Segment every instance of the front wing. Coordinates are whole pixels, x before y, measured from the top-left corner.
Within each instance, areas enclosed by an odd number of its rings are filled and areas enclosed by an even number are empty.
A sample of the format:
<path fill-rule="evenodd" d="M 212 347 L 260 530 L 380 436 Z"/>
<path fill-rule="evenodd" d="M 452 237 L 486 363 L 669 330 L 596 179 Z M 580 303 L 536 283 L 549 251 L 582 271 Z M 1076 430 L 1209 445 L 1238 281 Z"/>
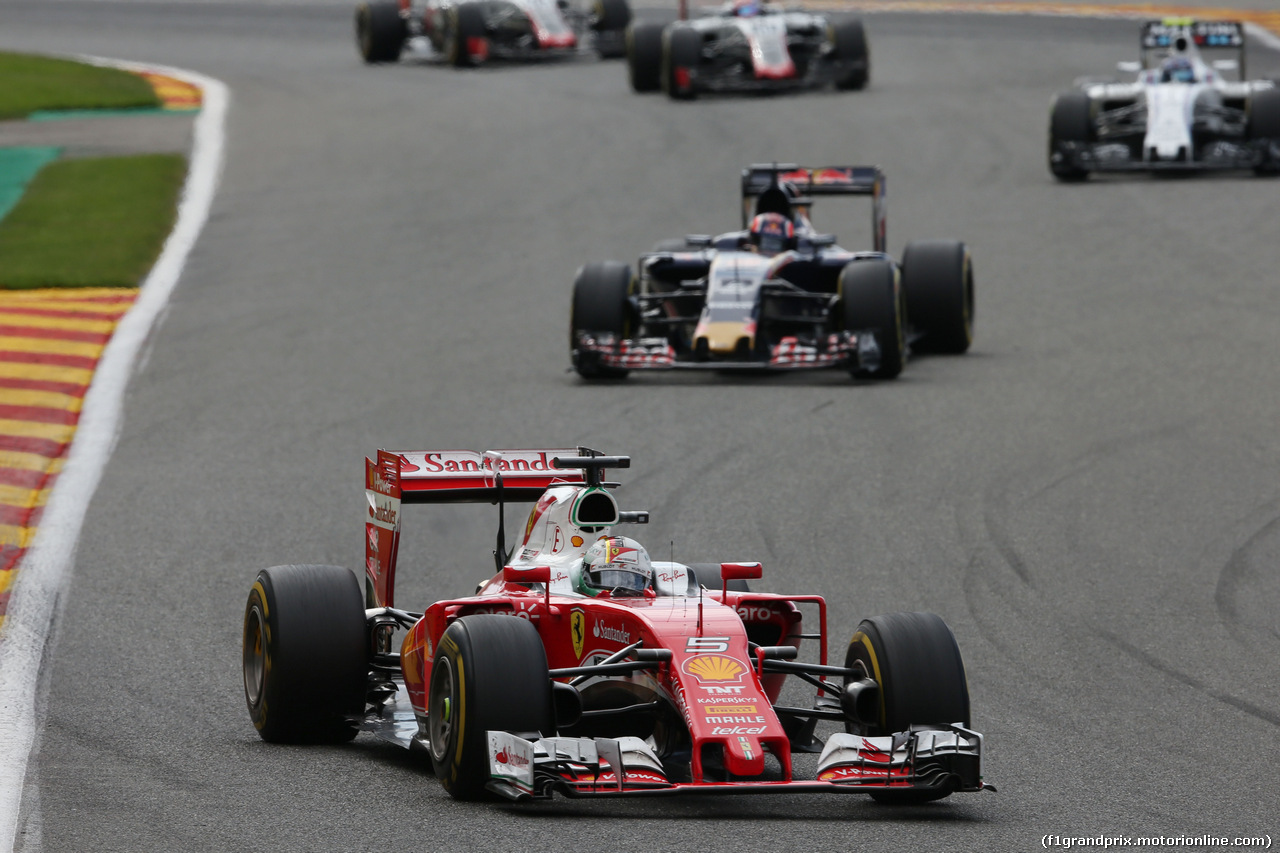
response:
<path fill-rule="evenodd" d="M 673 781 L 655 753 L 639 738 L 542 738 L 530 741 L 509 732 L 488 732 L 491 791 L 512 800 L 547 799 L 557 792 L 570 797 L 642 796 L 696 793 L 748 794 L 753 793 L 865 793 L 945 790 L 962 792 L 992 789 L 981 777 L 982 735 L 957 725 L 943 728 L 917 728 L 886 737 L 866 737 L 841 733 L 831 735 L 823 751 L 814 780 Z"/>
<path fill-rule="evenodd" d="M 880 351 L 873 333 L 832 332 L 818 345 L 804 342 L 793 336 L 783 337 L 771 346 L 767 358 L 700 358 L 692 353 L 681 353 L 665 338 L 624 339 L 605 333 L 579 332 L 573 354 L 574 364 L 590 362 L 606 368 L 633 370 L 785 370 L 834 368 L 875 370 L 879 365 Z"/>
<path fill-rule="evenodd" d="M 1060 142 L 1055 145 L 1050 155 L 1055 165 L 1061 163 L 1083 170 L 1101 172 L 1139 172 L 1217 170 L 1234 170 L 1273 167 L 1280 168 L 1280 140 L 1254 140 L 1250 141 L 1221 141 L 1204 145 L 1195 158 L 1175 160 L 1150 160 L 1132 156 L 1129 144 L 1114 142 L 1081 143 L 1077 142 Z"/>

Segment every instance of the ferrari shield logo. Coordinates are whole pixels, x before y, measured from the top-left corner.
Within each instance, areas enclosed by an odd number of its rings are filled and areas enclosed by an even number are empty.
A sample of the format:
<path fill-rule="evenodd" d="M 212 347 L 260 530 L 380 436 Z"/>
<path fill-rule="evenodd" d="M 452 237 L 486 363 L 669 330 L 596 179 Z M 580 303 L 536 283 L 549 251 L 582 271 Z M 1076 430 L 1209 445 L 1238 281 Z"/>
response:
<path fill-rule="evenodd" d="M 583 610 L 575 608 L 571 611 L 570 626 L 570 631 L 573 649 L 575 657 L 580 660 L 583 654 L 585 639 L 585 614 Z"/>

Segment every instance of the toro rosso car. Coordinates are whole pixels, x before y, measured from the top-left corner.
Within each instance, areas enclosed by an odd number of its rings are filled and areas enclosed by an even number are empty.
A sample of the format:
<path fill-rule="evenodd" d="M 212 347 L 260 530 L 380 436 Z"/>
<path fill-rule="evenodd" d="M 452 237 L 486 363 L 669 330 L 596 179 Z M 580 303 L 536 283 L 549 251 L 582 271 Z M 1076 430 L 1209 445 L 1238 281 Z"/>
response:
<path fill-rule="evenodd" d="M 1167 19 L 1145 23 L 1141 33 L 1141 61 L 1118 63 L 1121 71 L 1137 72 L 1136 80 L 1127 83 L 1082 81 L 1078 90 L 1057 96 L 1051 108 L 1048 154 L 1050 172 L 1061 181 L 1085 180 L 1090 172 L 1233 169 L 1252 169 L 1259 174 L 1280 171 L 1280 92 L 1270 80 L 1244 80 L 1245 35 L 1240 22 Z"/>
<path fill-rule="evenodd" d="M 850 16 L 830 17 L 754 0 L 735 0 L 702 17 L 670 23 L 636 22 L 626 32 L 626 52 L 632 88 L 637 92 L 664 91 L 673 98 L 691 99 L 701 92 L 746 92 L 832 85 L 841 90 L 863 89 L 869 79 L 870 65 L 865 31 L 860 20 Z"/>
<path fill-rule="evenodd" d="M 887 802 L 918 802 L 986 788 L 981 769 L 983 737 L 970 728 L 970 703 L 960 651 L 946 623 L 930 613 L 898 613 L 862 621 L 839 664 L 828 661 L 828 612 L 822 596 L 751 593 L 745 582 L 762 574 L 759 562 L 688 565 L 651 559 L 639 542 L 615 533 L 617 525 L 647 522 L 645 512 L 620 512 L 603 472 L 629 466 L 629 460 L 578 448 L 562 450 L 381 452 L 366 464 L 364 591 L 351 571 L 333 566 L 282 566 L 261 571 L 251 589 L 244 617 L 243 671 L 248 710 L 262 738 L 274 742 L 345 742 L 361 731 L 428 753 L 436 774 L 453 798 L 530 798 L 778 792 L 866 793 Z M 421 612 L 401 609 L 394 597 L 402 509 L 409 504 L 496 502 L 500 510 L 494 573 L 472 595 L 435 602 Z M 505 546 L 502 510 L 510 502 L 534 503 L 515 548 Z M 798 778 L 792 756 L 816 754 L 815 771 Z M 812 702 L 781 699 L 787 681 L 798 682 L 789 695 L 812 693 Z M 819 723 L 837 730 L 819 739 Z"/>
<path fill-rule="evenodd" d="M 624 32 L 632 17 L 627 0 L 593 0 L 589 8 L 581 8 L 563 0 L 367 0 L 357 7 L 355 18 L 357 48 L 367 63 L 396 62 L 411 39 L 425 38 L 435 53 L 456 67 L 478 66 L 492 57 L 524 59 L 571 54 L 590 44 L 604 58 L 622 57 L 624 50 Z"/>
<path fill-rule="evenodd" d="M 572 295 L 570 353 L 573 366 L 586 379 L 617 379 L 634 369 L 780 370 L 838 368 L 860 378 L 889 379 L 901 373 L 908 351 L 962 354 L 972 343 L 973 275 L 969 250 L 958 241 L 918 241 L 907 244 L 900 266 L 886 251 L 885 175 L 876 167 L 847 166 L 815 168 L 757 163 L 742 172 L 742 230 L 665 242 L 640 257 L 634 269 L 617 261 L 588 264 L 578 271 Z M 873 251 L 852 251 L 836 245 L 834 236 L 817 231 L 808 216 L 815 196 L 866 195 L 872 199 Z"/>

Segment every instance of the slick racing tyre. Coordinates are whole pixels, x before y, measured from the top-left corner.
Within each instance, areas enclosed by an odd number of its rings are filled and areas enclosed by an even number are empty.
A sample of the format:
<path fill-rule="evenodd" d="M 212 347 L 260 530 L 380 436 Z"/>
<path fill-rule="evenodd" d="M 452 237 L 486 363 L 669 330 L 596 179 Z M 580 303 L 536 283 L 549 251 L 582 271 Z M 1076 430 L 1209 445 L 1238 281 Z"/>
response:
<path fill-rule="evenodd" d="M 575 369 L 584 379 L 625 379 L 629 371 L 625 369 L 601 366 L 591 354 L 577 354 L 579 333 L 589 333 L 593 335 L 608 334 L 619 340 L 627 338 L 630 332 L 628 300 L 634 286 L 634 278 L 631 268 L 625 263 L 614 261 L 586 264 L 579 271 L 574 283 L 571 310 L 570 350 Z"/>
<path fill-rule="evenodd" d="M 487 731 L 503 731 L 527 735 L 531 733 L 554 734 L 554 707 L 546 654 L 538 631 L 526 620 L 499 615 L 475 615 L 458 618 L 443 633 L 432 665 L 428 699 L 429 749 L 435 772 L 450 795 L 462 801 L 482 798 L 489 775 Z"/>
<path fill-rule="evenodd" d="M 357 46 L 361 56 L 366 63 L 394 62 L 399 59 L 407 36 L 407 28 L 400 12 L 399 4 L 393 0 L 372 0 L 356 6 L 355 19 Z"/>
<path fill-rule="evenodd" d="M 1059 180 L 1065 182 L 1084 181 L 1088 176 L 1088 170 L 1076 165 L 1064 154 L 1063 143 L 1074 143 L 1085 144 L 1093 141 L 1093 132 L 1091 102 L 1086 92 L 1074 91 L 1057 95 L 1051 109 L 1048 155 L 1050 172 Z"/>
<path fill-rule="evenodd" d="M 851 332 L 872 332 L 879 351 L 879 363 L 874 365 L 855 364 L 850 370 L 854 378 L 889 379 L 897 377 L 903 369 L 905 356 L 905 342 L 903 326 L 903 305 L 897 270 L 891 261 L 877 259 L 853 261 L 846 265 L 838 282 L 843 330 Z"/>
<path fill-rule="evenodd" d="M 663 50 L 665 24 L 658 22 L 633 22 L 626 31 L 626 52 L 630 82 L 634 91 L 638 93 L 656 92 L 662 88 Z"/>
<path fill-rule="evenodd" d="M 871 618 L 861 622 L 851 640 L 845 660 L 845 668 L 859 668 L 878 683 L 880 690 L 880 719 L 874 726 L 849 721 L 845 723 L 847 732 L 866 736 L 885 736 L 904 731 L 913 725 L 944 726 L 957 723 L 967 728 L 970 724 L 970 704 L 964 665 L 954 635 L 943 620 L 932 613 L 900 612 Z M 952 793 L 949 787 L 931 790 L 888 791 L 871 794 L 879 802 L 896 803 L 923 802 L 942 798 Z"/>
<path fill-rule="evenodd" d="M 662 88 L 672 99 L 683 100 L 692 100 L 696 94 L 694 82 L 701 54 L 702 37 L 698 31 L 689 26 L 683 26 L 677 23 L 665 29 L 663 41 L 662 60 Z"/>
<path fill-rule="evenodd" d="M 480 65 L 487 58 L 488 44 L 483 9 L 479 3 L 462 3 L 452 8 L 447 17 L 447 30 L 445 38 L 446 60 L 454 67 L 472 67 Z"/>
<path fill-rule="evenodd" d="M 1258 143 L 1269 144 L 1269 151 L 1277 151 L 1280 147 L 1280 88 L 1256 92 L 1252 97 L 1249 110 L 1248 134 L 1250 139 Z M 1255 173 L 1261 175 L 1274 175 L 1280 173 L 1280 160 L 1271 158 L 1269 153 L 1255 169 Z"/>
<path fill-rule="evenodd" d="M 971 257 L 964 243 L 953 241 L 914 241 L 905 247 L 902 262 L 902 285 L 905 295 L 907 321 L 916 335 L 911 344 L 912 351 L 948 354 L 962 354 L 968 350 L 972 342 L 974 309 L 974 289 Z"/>
<path fill-rule="evenodd" d="M 271 742 L 346 742 L 356 735 L 358 718 L 363 714 L 368 672 L 368 657 L 363 595 L 354 574 L 343 567 L 298 565 L 269 568 L 260 572 L 249 594 L 243 622 L 243 671 L 246 700 L 252 720 L 264 740 Z"/>
<path fill-rule="evenodd" d="M 853 18 L 845 18 L 830 24 L 830 36 L 833 46 L 832 58 L 840 64 L 841 72 L 835 83 L 837 90 L 861 90 L 867 85 L 870 73 L 869 50 L 867 44 L 864 27 L 860 19 Z"/>
<path fill-rule="evenodd" d="M 603 59 L 613 59 L 623 57 L 626 52 L 625 32 L 632 19 L 631 10 L 627 0 L 596 0 L 592 5 L 592 27 L 596 33 L 596 51 Z"/>

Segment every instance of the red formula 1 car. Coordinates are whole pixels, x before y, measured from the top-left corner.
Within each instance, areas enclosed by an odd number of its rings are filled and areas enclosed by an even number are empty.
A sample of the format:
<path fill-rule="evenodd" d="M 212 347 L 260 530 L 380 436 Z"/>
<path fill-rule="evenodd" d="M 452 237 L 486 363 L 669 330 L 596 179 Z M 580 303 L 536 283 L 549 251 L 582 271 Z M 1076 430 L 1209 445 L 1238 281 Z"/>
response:
<path fill-rule="evenodd" d="M 840 666 L 828 662 L 827 606 L 821 596 L 751 593 L 745 581 L 762 576 L 760 563 L 685 564 L 652 560 L 638 542 L 613 532 L 616 525 L 648 522 L 647 512 L 620 512 L 603 472 L 629 466 L 629 459 L 578 448 L 562 450 L 380 452 L 367 463 L 366 565 L 364 594 L 353 572 L 334 566 L 283 566 L 263 570 L 251 589 L 244 617 L 243 678 L 250 715 L 264 740 L 281 742 L 346 741 L 365 731 L 408 747 L 425 748 L 443 785 L 455 798 L 649 795 L 781 792 L 867 793 L 888 802 L 918 802 L 986 788 L 981 772 L 982 736 L 969 728 L 969 699 L 961 653 L 947 624 L 930 613 L 898 613 L 865 620 L 858 626 Z M 436 602 L 420 613 L 396 608 L 394 590 L 402 507 L 408 503 L 494 502 L 500 507 L 494 575 L 471 596 Z M 518 544 L 508 552 L 503 531 L 504 506 L 514 502 L 534 502 Z M 799 753 L 818 753 L 815 770 L 798 779 L 792 758 Z M 816 645 L 816 661 L 799 659 L 802 640 Z M 788 697 L 812 687 L 813 702 L 782 698 L 791 679 Z M 815 736 L 819 722 L 838 729 L 821 740 Z"/>

